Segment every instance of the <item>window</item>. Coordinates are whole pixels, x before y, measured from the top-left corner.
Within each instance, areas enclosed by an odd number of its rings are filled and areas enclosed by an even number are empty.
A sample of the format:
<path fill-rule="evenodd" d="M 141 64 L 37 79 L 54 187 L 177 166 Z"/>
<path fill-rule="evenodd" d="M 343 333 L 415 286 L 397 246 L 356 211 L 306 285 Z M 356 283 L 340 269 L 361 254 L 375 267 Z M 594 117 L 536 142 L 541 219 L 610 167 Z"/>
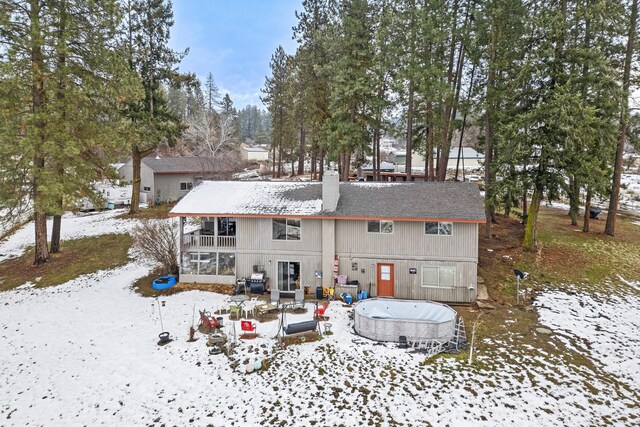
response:
<path fill-rule="evenodd" d="M 422 287 L 428 287 L 451 288 L 455 287 L 455 282 L 456 268 L 452 266 L 422 266 Z"/>
<path fill-rule="evenodd" d="M 300 240 L 301 236 L 301 220 L 298 218 L 273 218 L 272 221 L 272 236 L 273 240 L 290 240 L 295 241 Z"/>
<path fill-rule="evenodd" d="M 224 275 L 231 276 L 235 275 L 235 253 L 218 253 L 218 275 Z"/>
<path fill-rule="evenodd" d="M 191 190 L 193 186 L 193 182 L 181 182 L 180 185 L 180 191 L 187 191 Z"/>
<path fill-rule="evenodd" d="M 375 220 L 373 221 L 367 221 L 367 231 L 370 233 L 374 233 L 393 234 L 393 221 L 383 220 Z"/>
<path fill-rule="evenodd" d="M 189 253 L 183 253 L 181 265 L 181 273 L 186 274 L 213 275 L 226 275 L 235 276 L 235 253 L 197 252 L 191 252 Z"/>
<path fill-rule="evenodd" d="M 452 235 L 453 227 L 453 223 L 449 222 L 425 222 L 425 234 L 430 235 Z"/>
<path fill-rule="evenodd" d="M 147 192 L 151 192 L 151 187 L 147 186 L 144 186 L 143 189 L 143 191 Z"/>

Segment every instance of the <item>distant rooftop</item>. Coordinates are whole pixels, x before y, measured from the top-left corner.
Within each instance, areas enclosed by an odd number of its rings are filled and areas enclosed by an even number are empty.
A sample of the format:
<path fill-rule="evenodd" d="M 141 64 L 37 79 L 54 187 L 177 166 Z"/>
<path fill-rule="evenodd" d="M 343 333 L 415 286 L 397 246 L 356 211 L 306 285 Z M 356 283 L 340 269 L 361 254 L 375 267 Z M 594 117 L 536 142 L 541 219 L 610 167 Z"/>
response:
<path fill-rule="evenodd" d="M 214 173 L 225 172 L 218 161 L 210 158 L 202 157 L 168 157 L 164 158 L 150 157 L 145 157 L 141 161 L 156 173 L 161 174 L 192 173 Z"/>

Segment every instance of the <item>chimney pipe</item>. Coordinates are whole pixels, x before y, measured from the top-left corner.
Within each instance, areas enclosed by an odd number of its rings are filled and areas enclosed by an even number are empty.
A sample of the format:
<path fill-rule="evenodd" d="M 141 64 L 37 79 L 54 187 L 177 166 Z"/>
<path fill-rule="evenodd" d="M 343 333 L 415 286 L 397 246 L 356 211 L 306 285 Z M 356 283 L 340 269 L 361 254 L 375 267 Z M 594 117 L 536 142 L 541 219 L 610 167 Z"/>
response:
<path fill-rule="evenodd" d="M 333 170 L 326 170 L 323 175 L 322 186 L 322 193 L 323 211 L 334 212 L 336 209 L 339 198 L 339 177 L 337 172 Z"/>

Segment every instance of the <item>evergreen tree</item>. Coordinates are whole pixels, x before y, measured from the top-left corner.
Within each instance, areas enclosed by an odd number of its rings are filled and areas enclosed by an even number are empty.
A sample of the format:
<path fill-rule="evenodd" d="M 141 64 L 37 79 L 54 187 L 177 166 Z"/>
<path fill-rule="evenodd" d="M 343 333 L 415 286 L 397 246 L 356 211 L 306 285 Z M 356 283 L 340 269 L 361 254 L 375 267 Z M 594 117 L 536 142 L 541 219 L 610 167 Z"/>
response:
<path fill-rule="evenodd" d="M 109 163 L 123 143 L 121 122 L 118 113 L 125 102 L 135 99 L 137 95 L 134 80 L 118 42 L 118 27 L 121 17 L 117 1 L 94 2 L 87 0 L 13 0 L 0 4 L 0 21 L 4 25 L 0 35 L 0 76 L 0 113 L 3 125 L 0 131 L 0 167 L 4 172 L 0 184 L 0 202 L 10 211 L 31 206 L 35 222 L 35 265 L 49 261 L 46 216 L 52 214 L 56 217 L 52 245 L 54 252 L 59 246 L 59 229 L 64 197 L 70 203 L 81 197 L 93 196 L 91 182 L 98 178 L 110 175 Z"/>
<path fill-rule="evenodd" d="M 206 79 L 205 84 L 205 98 L 207 109 L 210 111 L 214 111 L 217 106 L 221 103 L 219 90 L 214 80 L 213 76 L 211 72 L 209 72 Z"/>
<path fill-rule="evenodd" d="M 163 142 L 173 143 L 185 128 L 179 117 L 170 109 L 163 85 L 178 86 L 194 83 L 195 78 L 191 75 L 181 75 L 174 69 L 187 52 L 175 52 L 169 48 L 170 29 L 173 25 L 172 3 L 164 0 L 127 0 L 125 25 L 127 33 L 127 44 L 130 66 L 139 76 L 145 96 L 142 101 L 130 104 L 126 114 L 131 121 L 131 152 L 133 167 L 133 187 L 130 214 L 136 213 L 139 207 L 141 159 L 150 154 Z"/>

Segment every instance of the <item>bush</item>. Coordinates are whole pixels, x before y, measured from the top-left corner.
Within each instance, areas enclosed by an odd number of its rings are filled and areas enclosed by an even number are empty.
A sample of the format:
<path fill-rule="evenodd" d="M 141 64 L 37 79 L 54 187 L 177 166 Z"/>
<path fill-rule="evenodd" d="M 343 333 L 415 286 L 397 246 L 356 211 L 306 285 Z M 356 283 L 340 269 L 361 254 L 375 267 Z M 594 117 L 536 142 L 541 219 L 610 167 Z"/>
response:
<path fill-rule="evenodd" d="M 142 221 L 133 228 L 132 235 L 134 242 L 134 246 L 142 252 L 147 257 L 154 260 L 164 268 L 168 274 L 178 274 L 179 270 L 178 257 L 179 250 L 178 231 L 173 220 L 154 220 L 148 219 Z"/>

